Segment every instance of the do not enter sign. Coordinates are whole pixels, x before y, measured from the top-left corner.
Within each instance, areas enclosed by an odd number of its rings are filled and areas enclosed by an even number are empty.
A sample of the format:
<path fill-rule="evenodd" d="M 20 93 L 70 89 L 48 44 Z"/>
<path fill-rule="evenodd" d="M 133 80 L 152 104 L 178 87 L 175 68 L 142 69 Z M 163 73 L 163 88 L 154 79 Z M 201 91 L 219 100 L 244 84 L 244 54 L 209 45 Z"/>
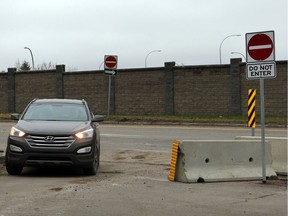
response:
<path fill-rule="evenodd" d="M 274 49 L 275 51 L 274 36 L 274 31 L 268 31 L 270 32 L 266 32 L 250 33 L 246 34 L 246 52 L 247 62 L 268 61 L 274 61 L 275 59 L 275 54 Z"/>
<path fill-rule="evenodd" d="M 113 55 L 105 55 L 104 58 L 104 68 L 109 70 L 113 70 L 117 69 L 117 61 L 118 57 Z"/>

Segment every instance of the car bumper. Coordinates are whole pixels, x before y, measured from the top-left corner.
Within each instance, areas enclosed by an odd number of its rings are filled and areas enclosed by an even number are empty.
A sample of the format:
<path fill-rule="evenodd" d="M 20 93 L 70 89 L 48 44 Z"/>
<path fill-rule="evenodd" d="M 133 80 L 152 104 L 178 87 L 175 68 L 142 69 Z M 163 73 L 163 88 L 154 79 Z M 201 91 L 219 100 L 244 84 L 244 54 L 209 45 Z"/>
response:
<path fill-rule="evenodd" d="M 62 166 L 75 166 L 84 167 L 92 163 L 94 159 L 94 157 L 92 153 L 87 154 L 83 155 L 78 155 L 66 153 L 57 154 L 51 153 L 16 153 L 9 151 L 10 152 L 6 152 L 6 160 L 8 160 L 15 165 L 20 166 L 48 166 L 55 165 Z"/>
<path fill-rule="evenodd" d="M 33 148 L 22 138 L 8 138 L 8 143 L 6 151 L 6 160 L 12 163 L 16 166 L 50 166 L 54 165 L 61 166 L 71 166 L 84 167 L 90 165 L 94 161 L 95 153 L 95 147 L 94 140 L 86 140 L 74 142 L 70 147 L 65 149 L 49 148 L 50 149 L 44 148 Z M 79 154 L 76 152 L 80 149 L 88 146 L 92 147 L 90 153 L 85 153 Z M 10 144 L 21 148 L 23 152 L 15 152 L 10 150 Z"/>

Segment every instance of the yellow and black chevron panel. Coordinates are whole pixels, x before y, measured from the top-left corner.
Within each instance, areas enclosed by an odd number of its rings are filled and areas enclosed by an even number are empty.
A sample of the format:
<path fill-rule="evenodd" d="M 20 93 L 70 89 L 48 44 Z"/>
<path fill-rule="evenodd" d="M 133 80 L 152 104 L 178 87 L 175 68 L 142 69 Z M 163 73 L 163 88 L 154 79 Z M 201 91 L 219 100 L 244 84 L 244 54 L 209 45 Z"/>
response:
<path fill-rule="evenodd" d="M 170 166 L 170 170 L 169 179 L 170 181 L 174 181 L 175 179 L 176 166 L 178 154 L 179 141 L 175 141 L 177 140 L 173 141 L 172 148 L 172 153 Z"/>
<path fill-rule="evenodd" d="M 256 128 L 256 89 L 249 89 L 248 92 L 248 127 L 255 128 Z"/>

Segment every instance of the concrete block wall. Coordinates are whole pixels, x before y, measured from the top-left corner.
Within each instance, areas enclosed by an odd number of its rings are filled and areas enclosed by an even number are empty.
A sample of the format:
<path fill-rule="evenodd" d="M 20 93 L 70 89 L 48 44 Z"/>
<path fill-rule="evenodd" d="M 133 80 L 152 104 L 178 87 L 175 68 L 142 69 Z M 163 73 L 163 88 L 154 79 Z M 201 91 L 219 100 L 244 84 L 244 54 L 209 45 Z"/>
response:
<path fill-rule="evenodd" d="M 259 80 L 247 80 L 245 71 L 246 67 L 246 63 L 241 63 L 241 59 L 231 59 L 231 65 L 179 66 L 175 66 L 175 62 L 166 62 L 164 67 L 152 68 L 124 69 L 120 69 L 117 76 L 111 78 L 110 114 L 137 115 L 187 115 L 191 114 L 204 115 L 247 115 L 248 88 L 257 88 L 256 105 L 256 111 L 259 115 L 260 103 Z M 9 68 L 7 73 L 0 73 L 0 97 L 3 101 L 0 105 L 0 112 L 22 112 L 26 105 L 34 98 L 68 98 L 85 99 L 89 104 L 93 112 L 99 114 L 107 114 L 108 106 L 108 83 L 109 77 L 104 75 L 103 71 L 89 71 L 65 72 L 65 65 L 57 65 L 56 70 L 42 71 L 16 72 L 16 68 Z M 265 80 L 265 103 L 266 115 L 282 116 L 287 116 L 287 61 L 280 61 L 275 63 L 277 64 L 277 77 L 274 79 Z"/>
<path fill-rule="evenodd" d="M 91 71 L 93 72 L 76 72 L 64 73 L 64 98 L 75 99 L 85 99 L 91 108 L 93 108 L 93 112 L 102 114 L 106 113 L 107 109 L 107 99 L 108 77 L 102 74 L 104 73 L 102 72 Z"/>
<path fill-rule="evenodd" d="M 174 84 L 175 93 L 174 98 L 175 114 L 218 114 L 229 113 L 230 111 L 231 98 L 230 95 L 230 75 L 229 66 L 224 67 L 210 66 L 196 67 L 198 66 L 194 66 L 185 68 L 178 67 L 174 69 L 174 78 L 175 86 Z"/>
<path fill-rule="evenodd" d="M 30 101 L 35 98 L 55 98 L 56 96 L 56 79 L 55 72 L 42 71 L 40 72 L 36 71 L 38 72 L 19 72 L 15 77 L 15 111 L 18 111 L 23 110 Z"/>
<path fill-rule="evenodd" d="M 165 96 L 164 81 L 164 68 L 151 69 L 133 70 L 121 70 L 115 78 L 115 112 L 118 114 L 129 114 L 134 115 L 141 114 L 139 115 L 150 114 L 163 114 L 165 107 L 165 101 L 164 94 Z"/>
<path fill-rule="evenodd" d="M 0 109 L 2 113 L 7 113 L 9 112 L 8 103 L 8 97 L 9 93 L 8 92 L 10 91 L 8 87 L 8 77 L 7 73 L 0 73 L 0 101 L 1 101 L 0 105 Z"/>

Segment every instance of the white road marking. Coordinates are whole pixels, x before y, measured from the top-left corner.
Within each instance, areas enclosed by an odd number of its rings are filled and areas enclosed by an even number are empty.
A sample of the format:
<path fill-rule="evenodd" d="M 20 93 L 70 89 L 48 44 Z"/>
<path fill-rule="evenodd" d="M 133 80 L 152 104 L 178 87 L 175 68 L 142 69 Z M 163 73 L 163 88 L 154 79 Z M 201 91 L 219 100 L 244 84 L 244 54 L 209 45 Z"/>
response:
<path fill-rule="evenodd" d="M 136 138 L 144 137 L 146 136 L 140 135 L 134 135 L 120 134 L 102 134 L 101 132 L 101 136 L 108 137 L 121 137 Z"/>

